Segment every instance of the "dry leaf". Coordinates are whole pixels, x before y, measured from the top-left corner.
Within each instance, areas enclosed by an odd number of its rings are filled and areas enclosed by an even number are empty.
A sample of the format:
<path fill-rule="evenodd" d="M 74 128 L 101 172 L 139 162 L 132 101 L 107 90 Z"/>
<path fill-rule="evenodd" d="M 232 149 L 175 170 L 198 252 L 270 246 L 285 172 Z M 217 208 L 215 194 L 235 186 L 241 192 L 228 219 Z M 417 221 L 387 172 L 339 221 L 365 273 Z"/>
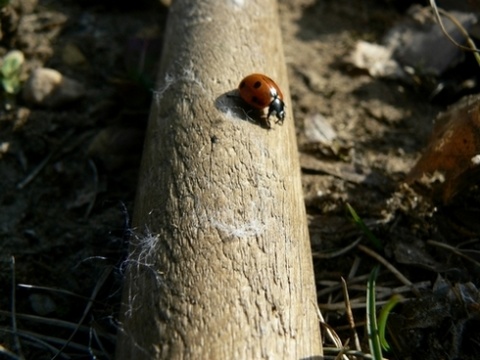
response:
<path fill-rule="evenodd" d="M 478 183 L 480 158 L 480 96 L 470 96 L 450 108 L 446 112 L 439 115 L 436 126 L 425 152 L 407 176 L 406 181 L 410 185 L 419 184 L 424 185 L 431 190 L 431 194 L 435 200 L 440 200 L 445 204 L 450 202 L 454 196 L 464 189 L 474 184 Z"/>

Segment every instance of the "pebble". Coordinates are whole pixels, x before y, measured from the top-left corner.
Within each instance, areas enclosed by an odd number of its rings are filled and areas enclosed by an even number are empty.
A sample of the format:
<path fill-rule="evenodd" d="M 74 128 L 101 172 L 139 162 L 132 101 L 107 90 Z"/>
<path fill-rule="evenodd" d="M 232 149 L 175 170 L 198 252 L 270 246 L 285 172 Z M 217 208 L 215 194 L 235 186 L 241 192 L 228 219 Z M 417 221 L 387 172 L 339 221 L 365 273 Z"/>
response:
<path fill-rule="evenodd" d="M 38 68 L 32 72 L 25 85 L 23 91 L 23 95 L 24 99 L 28 104 L 51 108 L 59 107 L 80 99 L 85 95 L 85 87 L 77 81 L 63 75 L 59 72 L 53 69 L 45 68 Z"/>
<path fill-rule="evenodd" d="M 62 59 L 64 63 L 70 66 L 81 66 L 87 64 L 87 59 L 85 56 L 77 46 L 73 44 L 69 43 L 63 48 L 62 55 Z"/>
<path fill-rule="evenodd" d="M 140 128 L 114 126 L 110 126 L 100 131 L 93 139 L 88 149 L 88 155 L 101 161 L 108 171 L 113 171 L 124 167 L 128 167 L 139 163 L 142 149 L 145 130 Z"/>

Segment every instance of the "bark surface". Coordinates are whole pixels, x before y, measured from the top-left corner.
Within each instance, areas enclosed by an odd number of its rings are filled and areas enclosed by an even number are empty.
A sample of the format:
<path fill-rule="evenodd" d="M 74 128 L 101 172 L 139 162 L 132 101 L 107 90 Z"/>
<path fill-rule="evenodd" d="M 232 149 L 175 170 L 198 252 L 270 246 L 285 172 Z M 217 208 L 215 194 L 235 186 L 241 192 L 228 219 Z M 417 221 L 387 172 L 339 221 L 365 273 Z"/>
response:
<path fill-rule="evenodd" d="M 158 82 L 146 137 L 134 214 L 131 251 L 126 263 L 127 267 L 121 323 L 117 348 L 117 359 L 312 359 L 321 356 L 321 340 L 317 315 L 314 277 L 301 184 L 297 148 L 280 33 L 276 0 L 201 0 L 175 0 L 170 10 Z M 235 96 L 235 90 L 243 76 L 257 72 L 264 73 L 274 79 L 282 89 L 287 107 L 284 126 L 274 125 L 270 131 L 245 115 L 250 110 Z"/>

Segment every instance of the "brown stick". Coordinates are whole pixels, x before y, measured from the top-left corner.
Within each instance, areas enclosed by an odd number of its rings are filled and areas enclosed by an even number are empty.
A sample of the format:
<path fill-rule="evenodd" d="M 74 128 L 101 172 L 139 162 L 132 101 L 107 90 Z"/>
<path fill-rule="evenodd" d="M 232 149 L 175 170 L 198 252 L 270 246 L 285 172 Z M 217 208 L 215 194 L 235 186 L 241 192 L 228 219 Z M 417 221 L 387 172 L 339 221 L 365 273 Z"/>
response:
<path fill-rule="evenodd" d="M 301 185 L 296 141 L 275 0 L 244 1 L 175 0 L 170 11 L 156 97 L 152 107 L 144 151 L 134 215 L 135 236 L 128 262 L 122 324 L 118 338 L 117 359 L 304 359 L 322 355 L 312 264 Z M 268 130 L 253 121 L 246 121 L 242 101 L 228 96 L 244 76 L 255 72 L 262 72 L 275 79 L 283 90 L 288 108 L 285 124 Z"/>

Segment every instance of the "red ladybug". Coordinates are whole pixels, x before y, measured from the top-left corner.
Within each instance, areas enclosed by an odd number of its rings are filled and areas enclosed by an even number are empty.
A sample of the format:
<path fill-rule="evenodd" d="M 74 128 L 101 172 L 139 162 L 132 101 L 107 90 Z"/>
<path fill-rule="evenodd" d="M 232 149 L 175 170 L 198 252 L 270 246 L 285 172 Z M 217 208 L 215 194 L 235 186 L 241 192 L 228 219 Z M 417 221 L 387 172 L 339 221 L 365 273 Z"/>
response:
<path fill-rule="evenodd" d="M 265 120 L 268 128 L 270 128 L 269 116 L 275 115 L 277 119 L 276 123 L 283 124 L 285 113 L 285 105 L 283 101 L 283 95 L 279 87 L 272 79 L 265 75 L 261 74 L 252 74 L 245 77 L 240 83 L 238 89 L 239 89 L 240 97 L 247 103 L 254 108 L 261 110 L 268 108 L 268 112 Z"/>

